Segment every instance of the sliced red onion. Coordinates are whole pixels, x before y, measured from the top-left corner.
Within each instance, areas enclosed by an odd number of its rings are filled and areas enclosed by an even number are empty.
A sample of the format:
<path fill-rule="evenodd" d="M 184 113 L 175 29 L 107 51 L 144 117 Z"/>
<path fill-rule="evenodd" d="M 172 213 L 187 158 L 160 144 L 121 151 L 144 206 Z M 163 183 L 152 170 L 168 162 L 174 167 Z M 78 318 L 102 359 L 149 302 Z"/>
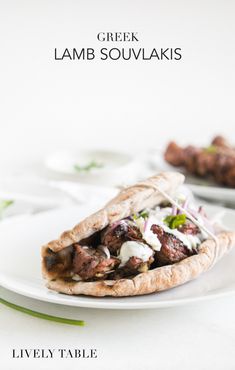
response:
<path fill-rule="evenodd" d="M 172 207 L 172 215 L 175 216 L 177 215 L 177 211 L 178 211 L 176 206 L 174 204 Z"/>
<path fill-rule="evenodd" d="M 186 211 L 187 210 L 189 203 L 189 197 L 186 197 L 186 198 L 183 203 L 182 205 L 182 209 L 183 207 Z M 182 211 L 178 209 L 177 208 L 177 213 L 175 214 L 183 214 L 183 211 Z"/>
<path fill-rule="evenodd" d="M 185 201 L 183 203 L 182 207 L 186 209 L 187 209 L 187 208 L 189 204 L 189 197 L 186 197 Z"/>
<path fill-rule="evenodd" d="M 129 226 L 128 225 L 126 221 L 124 220 L 120 220 L 115 222 L 111 225 L 110 229 L 112 230 L 116 228 L 117 226 L 122 225 L 125 227 Z"/>
<path fill-rule="evenodd" d="M 146 231 L 148 224 L 148 219 L 146 219 L 144 223 L 144 233 Z"/>

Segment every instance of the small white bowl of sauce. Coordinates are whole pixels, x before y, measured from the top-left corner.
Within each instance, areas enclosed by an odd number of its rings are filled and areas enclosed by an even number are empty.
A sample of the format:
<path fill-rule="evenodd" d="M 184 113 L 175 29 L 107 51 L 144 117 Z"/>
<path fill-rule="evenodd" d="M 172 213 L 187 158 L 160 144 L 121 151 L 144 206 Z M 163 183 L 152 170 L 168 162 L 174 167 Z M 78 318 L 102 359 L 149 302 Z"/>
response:
<path fill-rule="evenodd" d="M 78 181 L 83 182 L 104 185 L 121 185 L 135 180 L 138 175 L 138 163 L 131 154 L 127 153 L 108 150 L 79 150 L 70 152 L 66 151 L 58 152 L 53 154 L 46 159 L 46 167 L 61 179 Z"/>

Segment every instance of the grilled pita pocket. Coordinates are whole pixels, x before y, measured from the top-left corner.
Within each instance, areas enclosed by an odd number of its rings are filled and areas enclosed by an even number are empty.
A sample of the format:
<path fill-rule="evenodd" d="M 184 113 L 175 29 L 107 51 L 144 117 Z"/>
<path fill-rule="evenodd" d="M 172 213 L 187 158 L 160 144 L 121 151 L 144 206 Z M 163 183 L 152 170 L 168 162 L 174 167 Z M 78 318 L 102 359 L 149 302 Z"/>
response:
<path fill-rule="evenodd" d="M 160 204 L 165 200 L 163 195 L 155 189 L 160 189 L 170 196 L 172 196 L 184 180 L 184 176 L 178 173 L 166 172 L 152 177 L 145 181 L 124 189 L 101 210 L 83 220 L 71 230 L 63 233 L 59 239 L 50 242 L 46 245 L 42 247 L 42 269 L 43 275 L 47 280 L 47 287 L 58 292 L 73 295 L 110 296 L 118 297 L 140 295 L 147 294 L 168 289 L 182 284 L 195 278 L 203 272 L 207 270 L 219 259 L 235 245 L 235 233 L 231 232 L 223 232 L 217 235 L 217 243 L 212 239 L 205 240 L 198 248 L 198 254 L 188 257 L 177 263 L 160 267 L 141 273 L 134 277 L 115 280 L 83 281 L 73 281 L 70 277 L 62 276 L 55 270 L 51 270 L 47 268 L 46 259 L 53 253 L 63 253 L 75 243 L 84 244 L 84 242 L 103 229 L 110 224 L 128 217 L 141 211 L 146 208 L 152 208 Z"/>

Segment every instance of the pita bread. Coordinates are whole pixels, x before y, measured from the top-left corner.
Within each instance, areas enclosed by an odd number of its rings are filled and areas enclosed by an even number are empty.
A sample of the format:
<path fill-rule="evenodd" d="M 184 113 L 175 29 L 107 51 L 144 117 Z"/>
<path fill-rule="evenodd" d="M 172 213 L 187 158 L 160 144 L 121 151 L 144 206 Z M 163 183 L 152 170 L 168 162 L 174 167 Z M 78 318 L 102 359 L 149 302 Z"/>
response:
<path fill-rule="evenodd" d="M 59 239 L 50 242 L 46 245 L 42 247 L 42 266 L 43 276 L 48 280 L 47 287 L 58 292 L 73 295 L 110 296 L 118 297 L 140 295 L 147 294 L 164 290 L 183 284 L 195 278 L 207 270 L 235 245 L 235 232 L 223 232 L 217 235 L 218 241 L 217 245 L 213 239 L 208 239 L 199 246 L 199 254 L 186 258 L 178 263 L 157 268 L 144 273 L 141 273 L 134 277 L 117 280 L 108 280 L 89 282 L 77 281 L 67 281 L 56 276 L 47 270 L 44 261 L 44 257 L 48 254 L 48 249 L 54 252 L 60 251 L 76 242 L 80 242 L 110 224 L 140 211 L 145 208 L 151 208 L 159 204 L 164 201 L 164 197 L 157 191 L 153 188 L 153 184 L 158 187 L 171 196 L 184 181 L 184 175 L 177 173 L 167 172 L 152 177 L 145 181 L 124 189 L 102 209 L 96 213 L 88 217 L 73 228 L 72 230 L 64 232 Z"/>

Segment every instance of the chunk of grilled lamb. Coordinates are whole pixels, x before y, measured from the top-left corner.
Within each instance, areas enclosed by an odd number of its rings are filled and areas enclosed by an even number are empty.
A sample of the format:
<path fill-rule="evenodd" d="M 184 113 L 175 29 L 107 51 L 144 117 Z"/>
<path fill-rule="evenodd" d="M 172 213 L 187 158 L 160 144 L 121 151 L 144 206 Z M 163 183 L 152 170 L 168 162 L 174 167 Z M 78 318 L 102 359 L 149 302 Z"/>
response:
<path fill-rule="evenodd" d="M 177 238 L 173 235 L 164 231 L 160 226 L 156 225 L 152 225 L 151 229 L 154 234 L 156 234 L 161 243 L 161 249 L 155 253 L 155 257 L 157 266 L 161 266 L 175 263 L 180 261 L 196 253 L 194 251 L 190 251 L 183 243 L 182 241 Z"/>
<path fill-rule="evenodd" d="M 75 244 L 74 247 L 73 268 L 73 272 L 81 277 L 82 280 L 86 280 L 95 278 L 99 278 L 105 275 L 109 271 L 116 267 L 120 264 L 120 260 L 112 257 L 108 258 L 107 257 L 104 252 L 99 249 L 92 248 L 84 246 L 83 247 L 78 244 Z"/>
<path fill-rule="evenodd" d="M 129 259 L 124 266 L 120 267 L 108 277 L 115 280 L 127 277 L 131 277 L 143 272 L 147 272 L 151 264 L 153 263 L 154 259 L 153 257 L 149 257 L 151 258 L 146 262 L 142 262 L 144 261 L 140 258 L 134 256 L 129 258 Z"/>
<path fill-rule="evenodd" d="M 121 247 L 124 242 L 132 240 L 135 241 L 142 241 L 142 237 L 141 233 L 137 227 L 131 221 L 127 220 L 122 220 L 124 221 L 118 222 L 115 226 L 115 224 L 109 226 L 105 229 L 103 231 L 101 235 L 101 244 L 107 246 L 111 254 L 116 256 L 118 253 Z"/>

